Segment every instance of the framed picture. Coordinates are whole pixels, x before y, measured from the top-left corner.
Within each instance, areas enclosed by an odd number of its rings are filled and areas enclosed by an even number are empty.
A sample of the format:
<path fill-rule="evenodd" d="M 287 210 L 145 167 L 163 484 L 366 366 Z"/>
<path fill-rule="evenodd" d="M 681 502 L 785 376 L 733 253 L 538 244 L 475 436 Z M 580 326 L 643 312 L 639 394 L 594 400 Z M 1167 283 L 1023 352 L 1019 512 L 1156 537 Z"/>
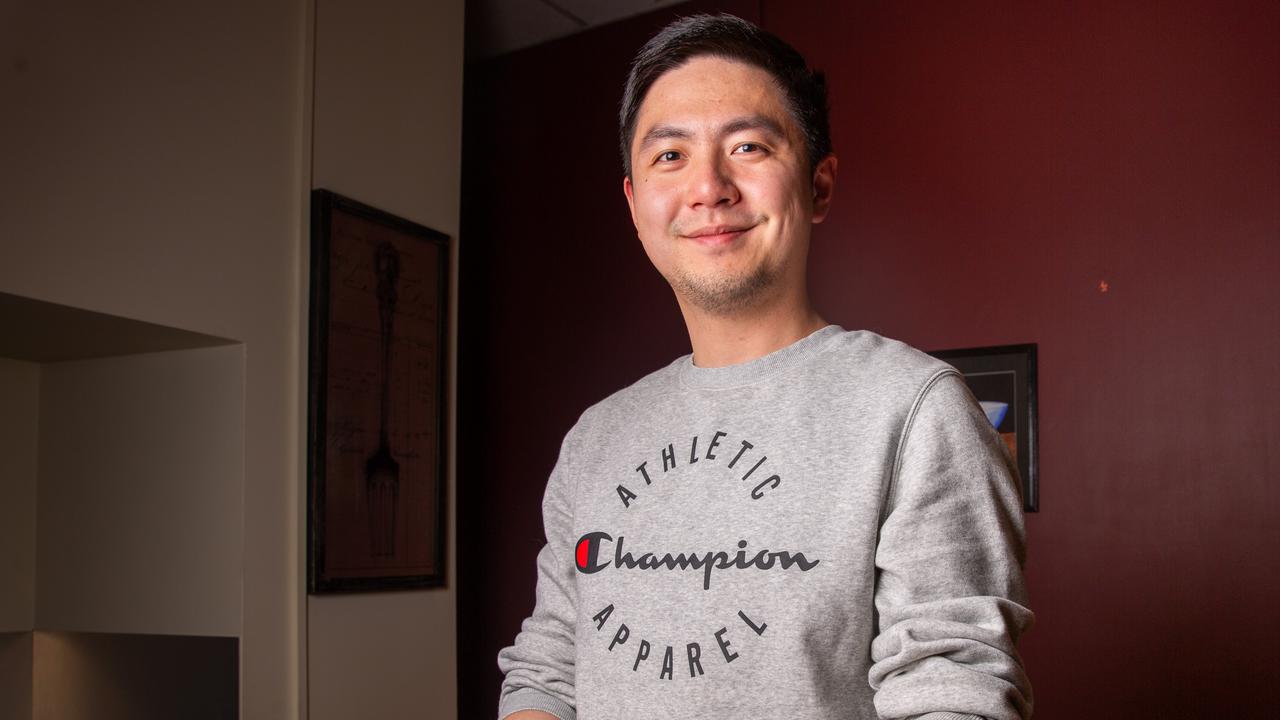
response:
<path fill-rule="evenodd" d="M 1025 511 L 1038 512 L 1037 405 L 1037 346 L 1033 344 L 1014 345 L 937 351 L 929 353 L 946 361 L 959 370 L 990 421 L 1006 444 L 1020 474 Z"/>
<path fill-rule="evenodd" d="M 444 583 L 444 414 L 449 238 L 444 234 L 322 189 L 312 193 L 308 451 L 308 587 L 314 593 L 439 586 Z"/>

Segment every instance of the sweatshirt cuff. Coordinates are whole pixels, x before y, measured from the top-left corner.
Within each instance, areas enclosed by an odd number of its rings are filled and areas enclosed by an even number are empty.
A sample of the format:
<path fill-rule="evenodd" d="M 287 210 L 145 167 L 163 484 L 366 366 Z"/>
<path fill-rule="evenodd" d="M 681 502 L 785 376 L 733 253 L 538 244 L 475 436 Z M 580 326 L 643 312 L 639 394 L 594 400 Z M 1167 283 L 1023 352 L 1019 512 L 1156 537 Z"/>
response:
<path fill-rule="evenodd" d="M 576 720 L 576 712 L 574 708 L 563 701 L 533 688 L 525 687 L 514 690 L 503 698 L 499 711 L 498 720 L 502 720 L 513 713 L 524 710 L 537 710 L 548 713 L 562 720 Z"/>
<path fill-rule="evenodd" d="M 964 713 L 943 712 L 931 712 L 925 714 L 914 716 L 907 720 L 986 720 L 981 716 Z"/>

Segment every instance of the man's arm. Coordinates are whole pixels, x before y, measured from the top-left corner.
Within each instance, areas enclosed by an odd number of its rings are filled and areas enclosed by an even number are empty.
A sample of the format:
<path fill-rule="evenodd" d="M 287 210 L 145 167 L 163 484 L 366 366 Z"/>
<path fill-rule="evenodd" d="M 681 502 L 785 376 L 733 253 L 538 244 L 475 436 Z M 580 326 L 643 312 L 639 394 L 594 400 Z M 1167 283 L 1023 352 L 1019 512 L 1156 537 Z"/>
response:
<path fill-rule="evenodd" d="M 949 370 L 934 376 L 919 396 L 903 434 L 877 553 L 876 607 L 880 617 L 880 633 L 872 645 L 873 666 L 870 672 L 877 710 L 884 718 L 988 718 L 992 720 L 1025 720 L 1032 712 L 1031 688 L 1016 649 L 1017 638 L 1032 622 L 1033 614 L 1025 607 L 1023 517 L 1015 471 L 998 437 L 957 373 Z"/>
<path fill-rule="evenodd" d="M 542 505 L 546 543 L 537 556 L 537 578 L 533 613 L 524 621 L 513 644 L 498 653 L 498 666 L 505 675 L 500 694 L 499 719 L 515 717 L 544 720 L 576 720 L 575 661 L 575 638 L 577 593 L 573 559 L 573 478 L 570 467 L 572 429 L 562 444 L 559 457 L 548 481 Z"/>
<path fill-rule="evenodd" d="M 501 720 L 561 720 L 550 714 L 545 712 L 534 710 L 527 710 L 523 711 L 518 711 Z"/>

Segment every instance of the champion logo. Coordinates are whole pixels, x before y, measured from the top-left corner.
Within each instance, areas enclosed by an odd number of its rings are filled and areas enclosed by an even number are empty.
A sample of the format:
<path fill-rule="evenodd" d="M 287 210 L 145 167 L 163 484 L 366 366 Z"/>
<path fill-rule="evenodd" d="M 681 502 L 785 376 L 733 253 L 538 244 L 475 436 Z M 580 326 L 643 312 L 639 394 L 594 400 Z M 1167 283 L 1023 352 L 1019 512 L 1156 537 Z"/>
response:
<path fill-rule="evenodd" d="M 749 555 L 747 540 L 738 541 L 736 552 L 732 551 L 658 552 L 645 552 L 637 557 L 624 549 L 625 539 L 622 535 L 615 539 L 610 534 L 598 531 L 585 534 L 578 541 L 575 550 L 575 561 L 578 572 L 590 575 L 610 568 L 632 570 L 701 570 L 703 575 L 703 589 L 709 591 L 713 572 L 719 570 L 787 570 L 795 568 L 802 572 L 811 571 L 821 560 L 810 560 L 802 552 L 761 550 Z M 603 549 L 607 555 L 609 546 L 612 546 L 613 554 L 612 562 L 599 560 Z"/>
<path fill-rule="evenodd" d="M 677 641 L 664 619 L 601 599 L 602 608 L 591 618 L 598 633 L 608 640 L 605 652 L 629 656 L 630 671 L 639 674 L 656 670 L 658 681 L 672 681 L 687 662 L 688 677 L 695 680 L 715 670 L 703 664 L 721 658 L 725 669 L 751 650 L 756 640 L 765 638 L 770 627 L 748 596 L 715 602 L 716 612 L 702 620 L 703 628 Z M 724 482 L 726 490 L 745 493 L 755 508 L 765 509 L 778 492 L 786 492 L 782 477 L 786 465 L 771 459 L 751 442 L 718 429 L 708 435 L 690 434 L 687 457 L 670 442 L 656 454 L 635 464 L 630 486 L 618 483 L 614 489 L 623 512 L 642 515 L 646 506 L 662 501 L 661 490 L 690 469 L 709 482 Z M 746 539 L 738 539 L 735 550 L 701 546 L 657 549 L 602 530 L 584 533 L 574 546 L 574 564 L 579 574 L 598 578 L 583 580 L 607 592 L 612 584 L 598 574 L 607 571 L 637 571 L 678 573 L 691 571 L 690 586 L 700 576 L 703 592 L 711 591 L 713 576 L 728 571 L 808 573 L 821 563 L 802 552 L 753 547 Z"/>

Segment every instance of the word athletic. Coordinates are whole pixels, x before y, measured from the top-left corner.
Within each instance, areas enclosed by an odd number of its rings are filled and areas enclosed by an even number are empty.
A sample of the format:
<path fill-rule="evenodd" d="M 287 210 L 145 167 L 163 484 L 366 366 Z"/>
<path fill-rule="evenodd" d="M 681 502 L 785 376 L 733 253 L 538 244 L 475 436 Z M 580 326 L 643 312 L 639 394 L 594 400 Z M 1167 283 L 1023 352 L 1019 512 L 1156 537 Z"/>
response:
<path fill-rule="evenodd" d="M 723 463 L 727 469 L 742 473 L 740 480 L 752 482 L 750 496 L 754 500 L 761 500 L 768 491 L 775 489 L 782 483 L 782 476 L 763 468 L 769 457 L 758 451 L 751 453 L 756 446 L 748 440 L 721 443 L 729 434 L 723 431 L 715 431 L 708 441 L 704 442 L 703 450 L 699 450 L 699 438 L 696 434 L 690 438 L 688 456 L 686 461 L 682 452 L 678 453 L 674 441 L 660 450 L 661 473 L 665 475 L 683 464 L 691 466 L 697 463 L 710 461 Z M 652 485 L 658 472 L 657 466 L 650 468 L 648 459 L 635 466 L 634 471 L 647 487 Z M 638 499 L 638 494 L 625 484 L 619 483 L 615 490 L 625 508 L 630 508 L 633 501 Z M 644 490 L 633 481 L 632 486 Z"/>
<path fill-rule="evenodd" d="M 624 550 L 624 536 L 618 536 L 615 542 L 612 536 L 604 532 L 591 532 L 582 536 L 575 546 L 575 565 L 582 574 L 594 574 L 610 567 L 631 570 L 703 570 L 703 590 L 709 590 L 712 570 L 741 569 L 771 570 L 776 566 L 784 571 L 794 566 L 803 572 L 809 571 L 819 564 L 820 560 L 809 560 L 802 552 L 760 550 L 748 560 L 746 548 L 748 544 L 745 539 L 737 543 L 738 551 L 734 554 L 724 551 L 708 551 L 700 553 L 662 553 L 646 552 L 637 557 Z M 611 566 L 608 561 L 600 562 L 600 552 L 606 543 L 614 543 L 614 558 Z"/>

